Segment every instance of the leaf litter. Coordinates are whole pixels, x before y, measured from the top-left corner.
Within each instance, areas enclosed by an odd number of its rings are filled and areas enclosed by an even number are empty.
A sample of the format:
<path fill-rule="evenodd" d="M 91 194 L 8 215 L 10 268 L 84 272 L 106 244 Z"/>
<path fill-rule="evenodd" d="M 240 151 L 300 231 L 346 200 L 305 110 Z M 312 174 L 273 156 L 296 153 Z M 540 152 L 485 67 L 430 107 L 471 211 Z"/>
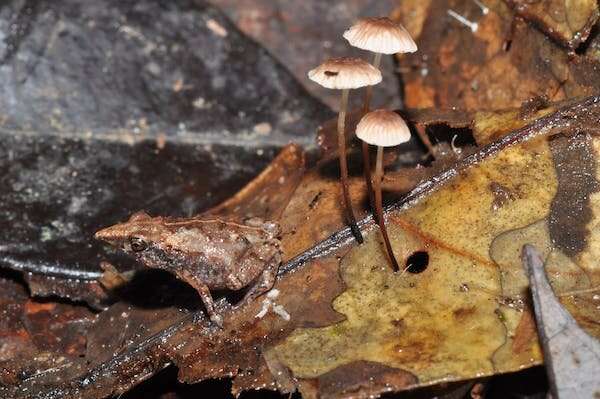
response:
<path fill-rule="evenodd" d="M 429 59 L 440 58 L 439 66 L 408 57 L 401 61 L 411 69 L 406 78 L 408 104 L 415 107 L 458 106 L 469 111 L 409 111 L 410 122 L 427 128 L 438 124 L 470 130 L 479 146 L 454 159 L 439 159 L 428 169 L 398 169 L 389 181 L 387 218 L 395 251 L 407 270 L 395 276 L 389 270 L 381 243 L 365 205 L 366 194 L 357 173 L 352 186 L 353 200 L 362 210 L 366 242 L 358 248 L 343 223 L 336 182 L 322 165 L 303 174 L 305 158 L 298 148 L 286 148 L 269 169 L 236 196 L 211 212 L 222 214 L 282 216 L 285 261 L 275 288 L 280 292 L 275 301 L 290 316 L 289 320 L 269 310 L 261 319 L 262 298 L 242 308 L 232 308 L 228 299 L 222 297 L 218 304 L 226 314 L 226 328 L 218 331 L 209 325 L 189 288 L 161 276 L 142 276 L 139 287 L 163 285 L 155 293 L 162 303 L 113 304 L 88 330 L 88 351 L 83 359 L 63 357 L 58 361 L 48 354 L 26 353 L 31 363 L 15 362 L 1 364 L 2 392 L 12 397 L 28 397 L 33 391 L 41 397 L 100 397 L 121 393 L 170 364 L 178 365 L 180 380 L 188 382 L 223 376 L 234 376 L 233 391 L 264 388 L 289 392 L 299 388 L 304 397 L 361 397 L 518 370 L 542 363 L 542 359 L 527 294 L 527 281 L 519 257 L 523 243 L 532 243 L 541 250 L 554 291 L 579 324 L 594 337 L 600 337 L 600 271 L 593 261 L 600 250 L 598 214 L 600 202 L 597 192 L 600 112 L 597 97 L 557 102 L 562 99 L 593 93 L 597 87 L 595 41 L 571 58 L 545 35 L 554 24 L 547 17 L 562 2 L 555 2 L 547 12 L 531 6 L 524 18 L 543 22 L 544 26 L 511 19 L 508 6 L 501 1 L 485 1 L 494 12 L 480 16 L 478 32 L 451 30 L 426 21 L 444 20 L 428 2 L 407 1 L 400 8 L 412 7 L 416 18 L 405 26 L 419 33 L 422 52 Z M 572 49 L 589 35 L 588 27 L 597 19 L 596 7 L 590 6 L 586 15 L 570 16 L 558 41 Z M 10 332 L 8 342 L 14 347 L 33 339 L 26 326 L 17 336 Z M 472 1 L 453 2 L 453 7 L 472 13 L 482 12 Z M 111 341 L 115 319 L 123 333 L 118 340 Z M 537 100 L 520 104 L 536 92 Z M 10 328 L 20 328 L 13 316 Z M 504 111 L 477 111 L 480 107 Z"/>
<path fill-rule="evenodd" d="M 313 223 L 303 223 L 299 213 L 321 221 L 335 203 L 335 194 L 327 200 L 332 203 L 319 210 L 311 187 L 324 184 L 309 172 L 298 185 L 300 191 L 283 211 L 282 220 L 299 220 L 293 235 L 289 225 L 282 241 L 287 259 L 275 287 L 280 292 L 275 301 L 290 316 L 289 321 L 270 311 L 260 319 L 262 300 L 233 309 L 223 297 L 218 304 L 225 312 L 225 330 L 211 328 L 202 311 L 189 308 L 161 317 L 161 325 L 156 324 L 156 311 L 143 317 L 149 325 L 148 333 L 126 337 L 119 350 L 93 355 L 91 369 L 77 368 L 61 383 L 45 375 L 28 377 L 12 390 L 14 396 L 22 396 L 35 386 L 39 394 L 94 397 L 118 393 L 170 363 L 177 364 L 181 381 L 196 382 L 207 378 L 234 376 L 234 392 L 262 388 L 290 391 L 299 388 L 305 397 L 344 397 L 350 394 L 364 396 L 517 370 L 541 363 L 541 354 L 532 325 L 525 292 L 527 286 L 516 249 L 529 241 L 555 256 L 550 280 L 557 285 L 560 298 L 578 321 L 597 337 L 598 310 L 596 302 L 598 271 L 590 260 L 597 248 L 595 213 L 599 209 L 595 185 L 598 173 L 595 161 L 600 148 L 597 138 L 598 98 L 554 105 L 549 113 L 484 146 L 436 175 L 424 179 L 416 188 L 386 210 L 395 254 L 408 269 L 396 275 L 389 271 L 379 236 L 369 217 L 362 222 L 367 241 L 358 247 L 341 221 L 329 223 L 321 243 L 311 232 Z M 561 184 L 559 175 L 570 167 L 560 162 L 560 154 L 566 150 L 579 155 L 587 148 L 593 148 L 593 180 L 585 173 L 580 180 L 588 199 L 572 198 L 590 209 L 587 219 L 578 221 L 588 244 L 576 254 L 565 252 L 561 227 L 550 233 L 550 218 Z M 253 181 L 252 198 L 272 186 L 267 183 L 275 175 Z M 294 165 L 303 158 L 284 154 L 275 162 Z M 109 322 L 99 322 L 94 329 L 108 329 Z M 118 305 L 108 312 L 119 315 L 124 312 Z M 564 224 L 567 219 L 555 216 L 553 223 Z M 294 168 L 276 166 L 272 170 L 288 171 Z M 411 269 L 410 261 L 420 263 L 421 268 Z M 130 314 L 141 312 L 134 307 Z"/>

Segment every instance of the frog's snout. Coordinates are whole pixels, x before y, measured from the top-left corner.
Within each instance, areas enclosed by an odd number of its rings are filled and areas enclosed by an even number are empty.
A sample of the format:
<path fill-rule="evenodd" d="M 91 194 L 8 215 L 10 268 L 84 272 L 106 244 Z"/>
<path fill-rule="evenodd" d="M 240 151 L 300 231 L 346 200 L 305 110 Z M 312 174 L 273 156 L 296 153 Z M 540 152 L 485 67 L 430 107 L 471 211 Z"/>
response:
<path fill-rule="evenodd" d="M 115 231 L 110 227 L 99 230 L 94 235 L 95 239 L 109 243 L 113 243 L 118 240 L 117 239 L 117 235 Z"/>

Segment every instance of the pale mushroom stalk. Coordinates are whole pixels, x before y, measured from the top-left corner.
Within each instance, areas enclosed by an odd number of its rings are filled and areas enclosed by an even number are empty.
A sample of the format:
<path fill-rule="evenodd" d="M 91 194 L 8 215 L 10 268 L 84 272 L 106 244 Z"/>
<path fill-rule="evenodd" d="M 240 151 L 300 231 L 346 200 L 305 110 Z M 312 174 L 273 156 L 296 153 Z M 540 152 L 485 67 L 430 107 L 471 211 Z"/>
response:
<path fill-rule="evenodd" d="M 357 137 L 368 144 L 376 146 L 377 150 L 374 180 L 373 178 L 375 216 L 381 232 L 385 246 L 386 253 L 395 272 L 399 270 L 398 263 L 393 252 L 386 227 L 383 213 L 382 198 L 383 158 L 383 148 L 397 146 L 410 140 L 410 130 L 400 115 L 388 110 L 380 109 L 368 113 L 364 115 L 357 125 L 356 132 Z"/>
<path fill-rule="evenodd" d="M 370 156 L 369 151 L 369 147 L 367 143 L 363 141 L 362 144 L 363 171 L 367 189 L 369 198 L 369 205 L 373 208 L 375 201 L 373 194 L 373 186 L 371 178 Z"/>
<path fill-rule="evenodd" d="M 417 51 L 417 46 L 407 30 L 401 25 L 386 17 L 380 17 L 376 18 L 363 18 L 359 20 L 352 26 L 344 32 L 343 37 L 353 46 L 365 50 L 373 52 L 374 56 L 373 64 L 375 68 L 379 68 L 383 54 L 410 53 Z M 362 147 L 362 151 L 364 174 L 370 201 L 371 207 L 375 204 L 372 192 L 371 169 L 368 148 L 368 144 L 363 143 Z M 372 96 L 372 88 L 368 86 L 365 92 L 364 107 L 364 115 L 370 111 L 370 104 Z"/>
<path fill-rule="evenodd" d="M 362 144 L 363 171 L 369 197 L 369 203 L 373 209 L 374 206 L 373 187 L 371 177 L 371 170 L 369 148 L 368 143 L 363 141 Z M 365 92 L 364 104 L 363 109 L 363 115 L 369 112 L 370 108 L 370 103 L 372 95 L 373 86 L 367 86 Z M 382 57 L 382 53 L 375 53 L 374 59 L 372 64 L 375 68 L 379 69 Z"/>
<path fill-rule="evenodd" d="M 348 172 L 346 148 L 345 124 L 347 108 L 349 93 L 349 89 L 343 89 L 341 94 L 340 109 L 338 116 L 337 128 L 338 132 L 338 138 L 339 160 L 341 180 L 342 189 L 346 214 L 351 230 L 353 234 L 359 243 L 363 243 L 363 238 L 360 230 L 358 227 L 352 206 L 349 191 Z"/>
<path fill-rule="evenodd" d="M 381 185 L 383 177 L 383 146 L 377 146 L 376 165 L 374 179 L 374 185 L 375 207 L 377 217 L 377 221 L 385 244 L 387 254 L 392 264 L 392 267 L 395 272 L 399 271 L 399 266 L 392 249 L 385 223 L 382 204 L 382 192 Z"/>
<path fill-rule="evenodd" d="M 334 58 L 326 61 L 317 67 L 308 72 L 308 77 L 320 85 L 330 89 L 342 90 L 341 101 L 337 127 L 338 131 L 339 165 L 340 163 L 340 180 L 342 188 L 344 212 L 353 233 L 359 243 L 363 243 L 363 238 L 360 230 L 357 225 L 355 216 L 352 207 L 349 190 L 345 127 L 349 90 L 376 84 L 381 81 L 381 75 L 380 71 L 362 59 L 354 58 Z"/>
<path fill-rule="evenodd" d="M 370 102 L 372 97 L 373 87 L 374 86 L 367 86 L 366 88 L 364 100 L 364 110 L 363 114 L 365 114 L 369 112 L 370 108 Z M 379 69 L 381 62 L 382 57 L 383 53 L 375 53 L 372 65 L 376 68 Z"/>

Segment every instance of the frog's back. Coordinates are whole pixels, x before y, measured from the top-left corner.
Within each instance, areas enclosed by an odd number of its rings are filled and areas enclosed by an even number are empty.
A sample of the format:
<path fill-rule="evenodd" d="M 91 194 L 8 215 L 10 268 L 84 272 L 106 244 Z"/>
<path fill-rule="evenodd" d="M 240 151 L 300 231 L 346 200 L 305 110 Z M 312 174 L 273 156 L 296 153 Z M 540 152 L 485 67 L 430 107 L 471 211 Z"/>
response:
<path fill-rule="evenodd" d="M 259 269 L 255 272 L 244 270 L 241 260 L 253 247 L 265 239 L 265 233 L 258 229 L 236 223 L 216 220 L 189 220 L 180 222 L 176 221 L 166 223 L 171 233 L 164 243 L 165 251 L 172 250 L 180 255 L 179 268 L 185 268 L 197 278 L 203 281 L 212 288 L 226 288 L 227 282 L 231 275 L 236 275 L 243 279 L 242 283 L 247 284 L 259 274 Z"/>

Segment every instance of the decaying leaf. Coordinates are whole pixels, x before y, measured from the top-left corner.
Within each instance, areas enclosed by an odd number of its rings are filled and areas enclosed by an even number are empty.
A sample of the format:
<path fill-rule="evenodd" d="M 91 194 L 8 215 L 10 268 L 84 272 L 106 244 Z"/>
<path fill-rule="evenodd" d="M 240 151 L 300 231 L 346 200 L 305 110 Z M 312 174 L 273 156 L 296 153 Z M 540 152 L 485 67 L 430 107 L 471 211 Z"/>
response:
<path fill-rule="evenodd" d="M 26 329 L 22 319 L 27 298 L 26 290 L 16 282 L 3 278 L 0 281 L 0 288 L 3 294 L 3 299 L 0 303 L 0 310 L 3 316 L 0 321 L 0 382 L 5 383 L 8 372 L 6 368 L 7 364 L 1 364 L 13 358 L 30 353 L 33 349 L 31 336 Z"/>
<path fill-rule="evenodd" d="M 548 35 L 573 50 L 581 43 L 585 41 L 590 33 L 592 27 L 598 18 L 598 5 L 597 1 L 591 0 L 554 0 L 542 2 L 533 2 L 525 0 L 507 0 L 506 3 L 513 8 L 517 15 L 531 21 Z"/>
<path fill-rule="evenodd" d="M 598 174 L 595 161 L 600 151 L 596 113 L 584 116 L 572 110 L 594 111 L 596 98 L 542 118 L 488 146 L 463 161 L 464 170 L 451 169 L 442 177 L 448 183 L 411 206 L 407 206 L 389 213 L 390 230 L 396 255 L 409 267 L 412 261 L 428 267 L 422 273 L 394 275 L 388 269 L 376 229 L 367 235 L 365 244 L 352 248 L 341 262 L 340 271 L 347 290 L 334 301 L 334 309 L 347 317 L 346 321 L 318 329 L 298 329 L 284 341 L 269 350 L 300 380 L 314 380 L 341 367 L 363 361 L 374 362 L 416 376 L 414 386 L 516 370 L 539 363 L 541 358 L 535 335 L 527 332 L 526 322 L 530 317 L 523 305 L 526 295 L 526 279 L 520 264 L 520 248 L 534 237 L 507 237 L 513 232 L 534 224 L 554 233 L 545 246 L 557 255 L 551 274 L 562 298 L 582 325 L 598 324 L 599 317 L 590 295 L 597 293 L 600 274 L 595 264 L 583 261 L 592 249 L 594 235 L 593 216 L 600 208 L 593 208 Z M 592 211 L 579 218 L 564 217 L 574 204 L 583 204 Z M 579 190 L 561 186 L 561 175 L 567 173 L 578 164 L 582 170 L 569 177 Z M 573 230 L 585 232 L 574 241 L 581 252 L 573 253 Z M 498 240 L 511 245 L 499 251 Z M 556 204 L 562 197 L 569 197 L 568 203 Z M 600 336 L 596 329 L 588 328 L 593 335 Z M 575 311 L 572 303 L 577 303 L 581 309 Z M 577 119 L 576 127 L 569 126 Z"/>
<path fill-rule="evenodd" d="M 41 302 L 30 299 L 22 284 L 2 275 L 0 279 L 0 287 L 2 291 L 2 300 L 0 300 L 0 310 L 2 317 L 0 324 L 0 386 L 11 386 L 35 375 L 41 376 L 49 369 L 61 369 L 73 370 L 75 365 L 83 362 L 82 357 L 85 353 L 87 332 L 94 320 L 94 315 L 87 307 L 79 305 L 46 301 Z"/>
<path fill-rule="evenodd" d="M 301 147 L 294 145 L 287 145 L 261 174 L 254 179 L 234 196 L 208 211 L 206 213 L 231 217 L 260 217 L 267 220 L 279 220 L 282 213 L 303 176 L 305 169 L 305 154 Z"/>
<path fill-rule="evenodd" d="M 489 11 L 486 15 L 479 6 L 471 0 L 424 2 L 419 0 L 401 1 L 394 14 L 413 34 L 419 47 L 419 52 L 400 57 L 405 85 L 406 106 L 417 108 L 431 107 L 458 108 L 476 110 L 515 108 L 533 96 L 545 96 L 554 101 L 598 93 L 600 80 L 597 50 L 595 45 L 580 45 L 587 37 L 598 16 L 598 4 L 594 1 L 548 1 L 542 2 L 489 0 L 483 1 Z M 476 25 L 475 31 L 448 15 L 449 10 L 457 13 Z M 572 52 L 579 45 L 578 53 Z"/>

